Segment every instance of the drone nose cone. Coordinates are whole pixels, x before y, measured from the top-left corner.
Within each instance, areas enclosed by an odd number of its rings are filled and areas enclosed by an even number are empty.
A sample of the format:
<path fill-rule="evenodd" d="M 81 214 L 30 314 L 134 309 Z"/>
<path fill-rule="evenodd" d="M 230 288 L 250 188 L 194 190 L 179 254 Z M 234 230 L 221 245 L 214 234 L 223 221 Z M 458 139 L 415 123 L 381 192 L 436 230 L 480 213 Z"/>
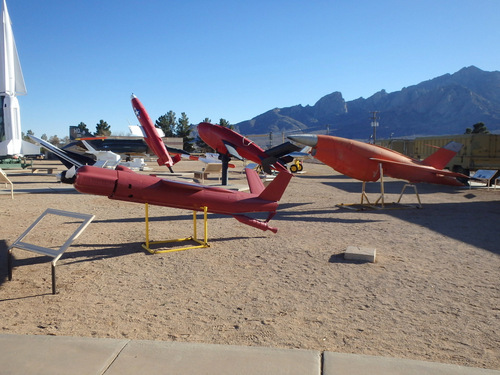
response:
<path fill-rule="evenodd" d="M 295 142 L 303 144 L 307 146 L 314 147 L 317 145 L 318 139 L 317 135 L 311 134 L 302 134 L 298 135 L 294 135 L 288 136 L 286 137 Z"/>
<path fill-rule="evenodd" d="M 209 123 L 203 122 L 199 124 L 197 128 L 198 128 L 198 132 L 203 139 L 203 135 L 204 136 L 209 134 L 212 129 L 213 131 L 213 126 Z"/>
<path fill-rule="evenodd" d="M 76 172 L 76 177 L 74 182 L 74 186 L 76 190 L 82 193 L 86 193 L 96 195 L 110 196 L 113 192 L 115 188 L 118 175 L 116 170 L 109 169 L 90 166 L 81 166 Z"/>

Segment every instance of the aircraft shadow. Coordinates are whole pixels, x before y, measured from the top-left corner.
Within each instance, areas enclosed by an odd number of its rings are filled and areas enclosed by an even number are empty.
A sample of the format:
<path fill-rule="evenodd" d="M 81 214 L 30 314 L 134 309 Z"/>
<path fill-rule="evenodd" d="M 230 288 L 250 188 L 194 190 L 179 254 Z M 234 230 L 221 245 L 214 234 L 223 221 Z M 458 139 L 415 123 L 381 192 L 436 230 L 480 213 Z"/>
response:
<path fill-rule="evenodd" d="M 23 194 L 80 194 L 79 192 L 74 189 L 66 188 L 54 188 L 48 187 L 46 188 L 36 188 L 22 189 L 18 189 L 14 188 L 14 196 L 16 193 Z"/>
<path fill-rule="evenodd" d="M 343 208 L 334 207 L 309 210 L 303 209 L 295 210 L 293 209 L 309 203 L 303 203 L 295 207 L 291 204 L 281 204 L 274 221 L 282 221 L 325 222 L 338 223 L 364 223 L 382 220 L 375 219 L 378 215 L 390 215 L 413 224 L 424 227 L 448 237 L 494 253 L 500 256 L 500 237 L 498 236 L 500 219 L 500 201 L 475 201 L 474 190 L 470 190 L 466 187 L 461 187 L 427 184 L 418 184 L 417 188 L 420 195 L 446 192 L 450 194 L 461 195 L 470 200 L 453 203 L 426 203 L 424 197 L 422 201 L 423 209 L 410 208 L 406 209 L 391 209 L 354 211 Z M 361 194 L 361 182 L 349 181 L 329 182 L 325 184 L 351 192 Z M 391 181 L 385 185 L 385 194 L 395 194 L 391 198 L 398 198 L 405 181 Z M 340 217 L 345 213 L 352 213 L 356 211 L 359 215 L 357 219 L 344 220 Z M 380 183 L 371 183 L 373 191 L 369 197 L 378 197 L 380 187 Z M 406 203 L 413 194 L 413 190 L 407 190 L 401 202 Z M 353 201 L 359 202 L 359 195 L 353 193 Z M 414 196 L 409 200 L 413 204 L 417 203 Z M 369 185 L 367 184 L 367 194 L 370 194 Z M 334 199 L 334 191 L 332 191 L 332 199 Z M 406 194 L 411 195 L 405 199 Z"/>
<path fill-rule="evenodd" d="M 453 194 L 460 194 L 469 188 L 466 187 L 461 187 L 442 185 L 436 185 L 423 183 L 415 184 L 419 195 L 431 194 L 437 192 Z M 351 178 L 343 181 L 327 182 L 323 182 L 323 184 L 351 193 L 358 193 L 360 196 L 362 189 L 362 182 L 358 181 L 353 181 Z M 394 194 L 399 196 L 406 182 L 404 181 L 384 181 L 384 190 L 385 194 Z M 365 188 L 366 193 L 375 195 L 380 194 L 380 182 L 367 182 Z M 414 190 L 410 188 L 406 190 L 405 194 L 414 194 Z"/>
<path fill-rule="evenodd" d="M 310 180 L 319 179 L 323 179 L 342 180 L 352 180 L 352 178 L 348 176 L 340 174 L 317 175 L 297 174 L 293 176 L 295 176 L 301 179 L 312 179 Z"/>
<path fill-rule="evenodd" d="M 419 226 L 426 227 L 431 230 L 437 232 L 454 239 L 494 253 L 500 256 L 500 239 L 499 235 L 500 211 L 500 201 L 484 201 L 472 202 L 442 203 L 424 204 L 423 209 L 418 211 L 418 214 L 414 214 L 416 210 L 393 210 L 383 211 L 385 213 Z"/>
<path fill-rule="evenodd" d="M 153 255 L 142 247 L 143 242 L 129 242 L 131 243 L 109 244 L 74 244 L 70 246 L 69 250 L 64 253 L 58 263 L 58 268 L 61 261 L 65 264 L 72 264 L 121 257 L 136 253 L 143 253 L 147 255 Z M 49 264 L 53 259 L 52 257 L 36 254 L 27 258 L 19 259 L 16 258 L 16 252 L 24 250 L 14 249 L 13 254 L 13 273 L 15 278 L 15 269 L 18 267 L 41 264 Z M 7 264 L 8 254 L 8 243 L 4 240 L 0 240 L 0 285 L 7 281 L 8 275 L 8 268 Z M 239 240 L 247 238 L 263 238 L 266 236 L 240 236 L 236 237 L 230 237 L 209 239 L 209 243 Z M 175 243 L 172 247 L 179 247 Z M 79 248 L 82 250 L 74 250 Z"/>
<path fill-rule="evenodd" d="M 70 186 L 69 185 L 63 184 L 60 182 L 55 180 L 53 181 L 45 181 L 41 182 L 27 181 L 13 181 L 14 186 L 23 185 L 31 185 L 34 183 L 42 183 L 48 185 L 66 186 Z"/>
<path fill-rule="evenodd" d="M 187 214 L 176 215 L 160 216 L 149 216 L 149 222 L 163 222 L 176 221 L 187 220 L 192 221 L 193 217 L 192 212 L 186 210 Z M 145 217 L 132 217 L 130 218 L 102 219 L 93 220 L 93 223 L 103 224 L 108 223 L 145 223 Z M 206 218 L 209 220 L 215 218 L 229 218 L 232 216 L 218 214 L 208 213 Z M 197 220 L 203 220 L 203 214 L 199 211 L 197 215 Z"/>
<path fill-rule="evenodd" d="M 319 222 L 323 223 L 327 222 L 336 223 L 360 223 L 377 222 L 382 220 L 374 219 L 361 218 L 357 219 L 345 219 L 338 217 L 327 217 L 323 216 L 319 217 L 315 217 L 314 215 L 329 215 L 338 213 L 340 210 L 336 207 L 331 208 L 300 211 L 288 211 L 284 210 L 278 211 L 277 215 L 272 219 L 275 221 L 288 221 L 315 222 Z"/>
<path fill-rule="evenodd" d="M 185 214 L 170 215 L 162 216 L 149 216 L 149 222 L 159 222 L 178 221 L 185 220 L 192 221 L 193 217 L 192 211 L 184 210 Z M 101 219 L 94 219 L 93 223 L 103 224 L 110 223 L 145 223 L 145 217 L 133 217 L 131 218 Z M 277 217 L 282 210 L 309 204 L 310 203 L 287 203 L 279 205 Z M 231 215 L 227 215 L 212 213 L 207 213 L 207 218 L 210 223 L 210 219 L 232 218 Z M 266 212 L 261 213 L 247 214 L 251 217 L 263 220 L 267 217 L 268 213 Z M 202 212 L 197 212 L 197 221 L 203 220 L 203 216 Z"/>
<path fill-rule="evenodd" d="M 364 217 L 373 217 L 373 215 L 389 215 L 416 225 L 427 228 L 448 237 L 494 253 L 500 256 L 500 237 L 498 236 L 500 217 L 500 201 L 477 201 L 463 202 L 453 203 L 427 203 L 423 202 L 423 209 L 410 208 L 406 209 L 373 209 L 360 211 L 356 211 Z M 337 212 L 340 213 L 354 212 L 343 208 Z M 465 195 L 466 198 L 473 199 L 474 195 L 472 193 Z"/>
<path fill-rule="evenodd" d="M 70 250 L 64 253 L 58 263 L 57 267 L 60 267 L 61 262 L 68 264 L 93 261 L 102 259 L 113 258 L 128 255 L 134 253 L 145 251 L 141 246 L 141 243 L 129 243 L 125 244 L 106 245 L 98 244 L 77 244 L 71 245 Z M 16 268 L 30 265 L 47 264 L 47 272 L 49 272 L 49 265 L 53 258 L 48 256 L 33 254 L 30 258 L 16 259 L 16 252 L 23 250 L 14 249 L 12 262 L 13 270 L 13 280 L 16 276 Z M 8 268 L 7 264 L 8 254 L 8 246 L 5 240 L 0 240 L 0 286 L 8 280 Z M 41 294 L 16 298 L 10 300 L 38 297 L 42 295 L 51 295 L 49 292 Z M 71 251 L 75 248 L 87 248 L 84 250 Z M 0 301 L 8 301 L 9 299 L 0 299 Z M 87 249 L 90 247 L 94 247 L 94 249 Z"/>
<path fill-rule="evenodd" d="M 306 202 L 304 203 L 286 203 L 279 206 L 276 216 L 273 219 L 273 221 L 291 221 L 314 222 L 350 223 L 361 223 L 379 221 L 381 220 L 365 219 L 344 219 L 336 217 L 327 217 L 323 216 L 319 217 L 314 217 L 314 215 L 332 215 L 339 212 L 339 208 L 335 206 L 322 208 L 323 209 L 307 209 L 307 207 L 302 207 L 314 203 L 312 202 Z M 298 209 L 300 206 L 303 209 Z"/>
<path fill-rule="evenodd" d="M 141 243 L 135 242 L 136 243 L 116 244 L 74 244 L 70 246 L 69 250 L 64 253 L 59 261 L 66 260 L 66 264 L 78 263 L 83 262 L 92 261 L 123 256 L 142 251 Z M 21 259 L 16 259 L 16 252 L 24 250 L 14 249 L 13 254 L 13 268 L 52 262 L 53 258 L 48 256 L 41 255 L 33 253 L 32 257 Z M 7 274 L 7 246 L 5 246 L 5 250 L 2 249 L 0 256 L 0 268 L 2 276 Z M 74 251 L 75 248 L 86 248 L 86 250 Z M 89 250 L 88 247 L 95 248 Z"/>

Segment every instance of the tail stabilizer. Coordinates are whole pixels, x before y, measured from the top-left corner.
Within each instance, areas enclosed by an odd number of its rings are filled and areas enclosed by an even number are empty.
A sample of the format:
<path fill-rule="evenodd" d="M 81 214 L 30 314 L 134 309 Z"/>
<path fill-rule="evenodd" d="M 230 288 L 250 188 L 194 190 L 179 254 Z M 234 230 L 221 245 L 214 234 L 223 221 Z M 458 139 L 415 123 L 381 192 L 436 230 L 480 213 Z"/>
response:
<path fill-rule="evenodd" d="M 297 152 L 301 149 L 299 146 L 295 145 L 288 141 L 281 144 L 266 150 L 266 154 L 270 156 L 273 156 L 277 158 L 280 158 L 289 154 L 293 152 Z"/>
<path fill-rule="evenodd" d="M 452 141 L 445 145 L 444 147 L 440 148 L 435 152 L 422 161 L 423 165 L 431 166 L 438 169 L 443 169 L 460 150 L 463 146 L 462 144 Z"/>
<path fill-rule="evenodd" d="M 173 165 L 174 165 L 179 162 L 182 158 L 180 154 L 176 154 L 172 157 Z"/>
<path fill-rule="evenodd" d="M 94 149 L 89 143 L 84 140 L 80 140 L 90 153 L 98 151 Z"/>
<path fill-rule="evenodd" d="M 253 169 L 249 168 L 245 168 L 245 171 L 250 191 L 250 193 L 254 194 L 259 195 L 265 190 L 265 187 L 257 172 Z"/>
<path fill-rule="evenodd" d="M 82 138 L 89 138 L 96 137 L 87 131 L 89 130 L 83 130 L 81 129 L 77 126 L 69 126 L 69 128 L 70 140 L 74 140 Z"/>
<path fill-rule="evenodd" d="M 64 150 L 61 149 L 53 145 L 48 142 L 34 136 L 30 135 L 30 138 L 37 143 L 54 154 L 68 169 L 74 166 L 78 168 L 86 164 L 94 164 L 95 160 L 83 155 L 81 155 Z"/>
<path fill-rule="evenodd" d="M 270 184 L 260 193 L 259 198 L 265 200 L 277 202 L 280 200 L 290 181 L 293 176 L 292 174 L 286 171 L 283 171 L 278 174 Z"/>

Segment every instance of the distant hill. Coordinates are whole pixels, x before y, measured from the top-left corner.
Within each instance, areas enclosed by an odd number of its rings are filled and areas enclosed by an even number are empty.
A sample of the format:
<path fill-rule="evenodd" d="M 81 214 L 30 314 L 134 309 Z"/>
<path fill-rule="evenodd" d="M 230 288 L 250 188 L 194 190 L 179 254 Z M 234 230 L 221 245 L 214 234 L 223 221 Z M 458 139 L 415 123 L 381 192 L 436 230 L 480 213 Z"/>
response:
<path fill-rule="evenodd" d="M 389 93 L 383 90 L 366 99 L 362 98 L 346 102 L 340 92 L 334 92 L 323 97 L 312 106 L 297 105 L 290 107 L 273 109 L 246 121 L 235 124 L 236 130 L 243 134 L 253 134 L 303 132 L 312 132 L 325 133 L 329 125 L 329 134 L 349 138 L 368 139 L 372 132 L 370 125 L 371 111 L 378 111 L 379 123 L 377 130 L 377 138 L 402 137 L 434 135 L 463 134 L 467 128 L 479 122 L 483 122 L 491 132 L 500 132 L 500 71 L 487 72 L 471 65 L 453 74 L 448 74 L 404 88 L 400 91 Z"/>

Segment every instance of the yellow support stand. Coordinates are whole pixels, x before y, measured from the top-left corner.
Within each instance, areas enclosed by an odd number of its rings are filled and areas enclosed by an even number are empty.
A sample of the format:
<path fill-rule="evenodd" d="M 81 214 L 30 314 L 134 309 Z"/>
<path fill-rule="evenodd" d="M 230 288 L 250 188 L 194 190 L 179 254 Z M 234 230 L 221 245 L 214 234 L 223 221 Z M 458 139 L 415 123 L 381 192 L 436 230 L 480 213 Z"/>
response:
<path fill-rule="evenodd" d="M 197 212 L 193 210 L 193 236 L 191 237 L 177 239 L 158 241 L 149 241 L 149 212 L 148 203 L 145 203 L 145 213 L 146 235 L 146 242 L 141 246 L 145 249 L 152 254 L 173 252 L 186 250 L 200 248 L 205 248 L 210 246 L 207 239 L 208 235 L 207 230 L 207 208 L 205 205 L 203 208 L 204 222 L 204 235 L 203 240 L 197 239 Z M 189 246 L 178 248 L 174 248 L 155 250 L 150 248 L 150 245 L 173 243 L 182 242 L 186 241 L 193 241 L 199 244 L 197 245 Z"/>

